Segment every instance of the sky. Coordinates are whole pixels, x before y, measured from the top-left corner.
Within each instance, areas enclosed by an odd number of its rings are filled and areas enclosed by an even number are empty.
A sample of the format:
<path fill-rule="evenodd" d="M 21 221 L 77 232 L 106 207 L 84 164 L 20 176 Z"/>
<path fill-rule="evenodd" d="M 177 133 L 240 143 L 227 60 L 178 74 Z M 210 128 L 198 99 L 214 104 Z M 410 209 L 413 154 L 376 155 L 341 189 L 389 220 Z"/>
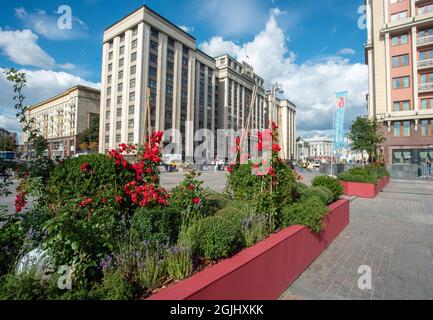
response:
<path fill-rule="evenodd" d="M 362 17 L 359 9 L 365 0 L 157 0 L 64 0 L 60 1 L 8 0 L 0 3 L 0 70 L 13 67 L 26 72 L 28 83 L 25 92 L 26 104 L 32 104 L 55 95 L 79 83 L 94 87 L 100 87 L 102 48 L 102 38 L 104 29 L 144 4 L 194 36 L 198 47 L 212 56 L 227 53 L 252 65 L 257 73 L 265 79 L 267 86 L 275 82 L 282 83 L 284 93 L 280 98 L 286 98 L 297 104 L 297 124 L 298 136 L 305 137 L 331 136 L 332 129 L 332 111 L 335 104 L 335 92 L 348 90 L 348 113 L 346 119 L 346 129 L 356 116 L 365 114 L 368 73 L 364 60 L 364 45 L 367 33 L 358 23 Z M 11 87 L 0 74 L 0 126 L 20 133 L 20 126 L 15 117 Z M 57 11 L 61 5 L 68 5 L 72 12 L 72 28 L 64 30 L 58 29 L 58 21 L 62 14 Z"/>

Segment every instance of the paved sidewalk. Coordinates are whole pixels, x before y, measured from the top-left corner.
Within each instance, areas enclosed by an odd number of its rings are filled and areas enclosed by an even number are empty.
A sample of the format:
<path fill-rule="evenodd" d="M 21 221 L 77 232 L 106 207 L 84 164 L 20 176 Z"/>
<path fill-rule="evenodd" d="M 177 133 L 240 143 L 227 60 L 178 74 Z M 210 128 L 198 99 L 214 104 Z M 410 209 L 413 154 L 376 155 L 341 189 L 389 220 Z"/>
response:
<path fill-rule="evenodd" d="M 389 300 L 400 299 L 408 300 L 415 299 L 433 299 L 433 182 L 393 181 L 376 199 L 372 200 L 358 198 L 351 203 L 351 223 L 346 229 L 322 255 L 292 284 L 280 299 L 288 300 L 295 299 L 381 299 Z M 360 265 L 368 265 L 372 268 L 373 289 L 361 291 L 358 287 L 358 280 L 361 275 L 357 273 Z"/>

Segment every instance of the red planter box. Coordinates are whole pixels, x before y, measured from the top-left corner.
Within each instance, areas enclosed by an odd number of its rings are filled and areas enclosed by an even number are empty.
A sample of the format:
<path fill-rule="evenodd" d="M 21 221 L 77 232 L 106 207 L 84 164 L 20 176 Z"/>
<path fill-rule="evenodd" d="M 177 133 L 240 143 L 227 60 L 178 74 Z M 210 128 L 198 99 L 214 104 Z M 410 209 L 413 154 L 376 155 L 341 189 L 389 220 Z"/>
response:
<path fill-rule="evenodd" d="M 320 233 L 315 233 L 303 226 L 291 226 L 273 235 L 252 247 L 245 249 L 236 255 L 213 266 L 150 297 L 149 300 L 273 300 L 278 298 L 332 242 L 344 229 L 349 223 L 349 200 L 340 200 L 329 206 L 330 211 L 324 219 L 325 229 Z"/>
<path fill-rule="evenodd" d="M 377 185 L 365 183 L 360 183 L 344 181 L 341 181 L 344 190 L 344 194 L 350 196 L 356 196 L 365 198 L 369 198 L 374 199 L 379 193 L 383 191 L 385 187 L 389 184 L 391 178 L 387 177 L 382 178 L 384 179 L 378 181 Z"/>

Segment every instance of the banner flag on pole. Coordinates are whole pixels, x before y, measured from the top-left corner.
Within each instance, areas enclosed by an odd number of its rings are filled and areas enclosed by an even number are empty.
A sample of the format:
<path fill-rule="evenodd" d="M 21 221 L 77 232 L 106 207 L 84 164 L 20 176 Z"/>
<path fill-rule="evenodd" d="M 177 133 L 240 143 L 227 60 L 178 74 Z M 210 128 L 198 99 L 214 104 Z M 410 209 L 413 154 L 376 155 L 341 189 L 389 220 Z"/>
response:
<path fill-rule="evenodd" d="M 334 120 L 334 139 L 333 143 L 334 147 L 334 150 L 342 150 L 345 146 L 345 142 L 344 127 L 346 107 L 347 97 L 347 91 L 336 93 L 336 104 Z"/>

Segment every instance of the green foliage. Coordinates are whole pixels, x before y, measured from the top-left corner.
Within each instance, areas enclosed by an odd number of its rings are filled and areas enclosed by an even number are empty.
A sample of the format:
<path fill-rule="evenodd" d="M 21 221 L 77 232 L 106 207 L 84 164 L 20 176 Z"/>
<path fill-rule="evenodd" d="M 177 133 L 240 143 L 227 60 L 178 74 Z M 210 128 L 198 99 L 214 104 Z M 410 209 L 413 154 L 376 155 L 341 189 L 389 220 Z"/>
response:
<path fill-rule="evenodd" d="M 147 289 L 151 291 L 155 289 L 160 285 L 161 281 L 165 274 L 164 261 L 157 252 L 147 252 L 145 258 L 144 268 L 138 269 L 138 273 L 137 275 L 140 286 Z"/>
<path fill-rule="evenodd" d="M 345 172 L 341 173 L 338 177 L 340 180 L 345 181 L 363 183 L 377 184 L 379 176 L 378 175 L 377 168 L 374 166 L 367 166 L 363 168 L 359 167 L 356 167 L 352 168 Z"/>
<path fill-rule="evenodd" d="M 371 119 L 367 117 L 358 117 L 353 123 L 349 132 L 348 137 L 351 142 L 351 149 L 354 151 L 362 152 L 366 151 L 369 155 L 376 159 L 377 157 L 377 146 L 385 141 L 383 134 L 379 131 L 376 119 Z"/>
<path fill-rule="evenodd" d="M 332 196 L 333 196 L 332 202 L 337 201 L 343 194 L 343 188 L 339 180 L 333 177 L 327 176 L 318 176 L 313 179 L 312 184 L 313 187 L 317 187 L 320 186 L 325 187 L 332 192 Z"/>
<path fill-rule="evenodd" d="M 257 199 L 258 194 L 262 190 L 264 183 L 263 179 L 264 179 L 253 173 L 253 167 L 251 162 L 240 165 L 228 176 L 226 188 L 229 194 L 235 199 L 248 201 Z"/>
<path fill-rule="evenodd" d="M 142 241 L 146 240 L 158 245 L 169 244 L 173 245 L 177 242 L 180 226 L 180 213 L 178 209 L 171 206 L 163 208 L 158 207 L 152 208 L 140 208 L 136 210 L 131 222 L 131 234 L 133 238 L 138 241 Z"/>
<path fill-rule="evenodd" d="M 323 229 L 323 218 L 328 213 L 328 209 L 318 197 L 314 196 L 301 200 L 301 201 L 283 209 L 281 222 L 282 226 L 286 227 L 292 225 L 301 225 L 309 227 L 312 231 L 319 232 Z"/>
<path fill-rule="evenodd" d="M 302 193 L 301 198 L 302 200 L 306 200 L 310 198 L 315 197 L 319 198 L 322 202 L 325 205 L 329 204 L 333 202 L 333 193 L 327 188 L 322 186 L 318 186 L 316 187 L 312 187 L 307 189 Z"/>
<path fill-rule="evenodd" d="M 189 277 L 193 271 L 193 263 L 191 251 L 187 248 L 184 248 L 176 246 L 169 249 L 165 257 L 165 262 L 167 271 L 170 276 L 177 280 L 182 280 Z"/>
<path fill-rule="evenodd" d="M 84 150 L 97 151 L 99 138 L 99 116 L 93 116 L 91 119 L 90 126 L 79 134 L 78 138 L 80 149 Z"/>
<path fill-rule="evenodd" d="M 196 221 L 205 216 L 206 214 L 205 192 L 203 186 L 203 182 L 197 179 L 201 174 L 193 170 L 192 172 L 187 174 L 184 181 L 178 186 L 172 190 L 169 201 L 169 204 L 173 207 L 179 208 L 181 212 L 181 223 L 184 229 Z"/>
<path fill-rule="evenodd" d="M 227 257 L 234 253 L 241 246 L 242 236 L 238 226 L 231 223 L 227 220 L 219 216 L 211 216 L 198 221 L 189 228 L 186 234 L 187 242 L 191 244 L 192 252 L 204 258 L 212 260 L 216 260 Z"/>
<path fill-rule="evenodd" d="M 120 269 L 115 269 L 113 270 L 107 270 L 104 274 L 102 285 L 95 290 L 95 294 L 99 299 L 104 300 L 129 300 L 133 298 L 134 293 L 132 285 L 128 282 L 123 273 Z"/>
<path fill-rule="evenodd" d="M 132 173 L 126 170 L 119 169 L 115 164 L 115 161 L 105 155 L 97 154 L 92 154 L 66 160 L 55 168 L 49 179 L 47 187 L 47 202 L 51 204 L 60 205 L 73 202 L 78 203 L 84 198 L 90 197 L 95 201 L 100 201 L 104 196 L 108 204 L 112 207 L 117 207 L 114 199 L 116 195 L 121 195 L 123 186 L 134 179 Z M 84 164 L 88 164 L 89 171 L 83 172 L 80 167 Z"/>
<path fill-rule="evenodd" d="M 6 216 L 5 211 L 0 217 L 0 224 L 4 224 L 3 225 L 0 230 L 0 277 L 6 274 L 11 271 L 14 267 L 17 258 L 21 251 L 24 244 L 25 233 L 23 231 L 20 227 L 20 221 L 17 217 L 11 216 Z"/>
<path fill-rule="evenodd" d="M 214 191 L 207 189 L 209 190 L 205 190 L 205 195 L 204 195 L 206 206 L 206 210 L 208 215 L 213 215 L 218 211 L 225 207 L 230 201 L 230 199 L 227 194 L 223 193 L 214 192 Z"/>
<path fill-rule="evenodd" d="M 241 230 L 242 240 L 242 247 L 249 247 L 262 240 L 268 236 L 269 234 L 268 222 L 265 214 L 256 211 L 256 205 L 253 203 L 234 201 L 218 212 L 216 214 L 236 226 Z"/>

